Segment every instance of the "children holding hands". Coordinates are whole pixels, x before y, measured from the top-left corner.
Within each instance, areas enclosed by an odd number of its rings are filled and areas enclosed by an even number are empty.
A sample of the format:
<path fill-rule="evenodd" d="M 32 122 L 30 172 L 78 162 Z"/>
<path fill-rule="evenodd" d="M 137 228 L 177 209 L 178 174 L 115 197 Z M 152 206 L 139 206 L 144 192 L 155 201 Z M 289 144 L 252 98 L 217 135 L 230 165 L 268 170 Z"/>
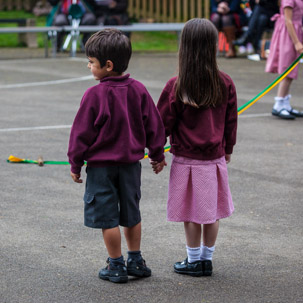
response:
<path fill-rule="evenodd" d="M 87 160 L 87 177 L 84 198 L 84 224 L 89 227 L 102 229 L 104 240 L 109 256 L 107 266 L 99 272 L 99 278 L 116 282 L 128 282 L 128 275 L 147 277 L 151 275 L 151 271 L 146 265 L 141 255 L 140 247 L 141 235 L 141 218 L 139 209 L 141 165 L 139 161 L 144 157 L 144 147 L 148 148 L 152 168 L 156 174 L 160 173 L 166 164 L 164 156 L 164 146 L 167 136 L 170 137 L 172 160 L 170 175 L 167 208 L 167 221 L 184 222 L 187 250 L 187 258 L 182 262 L 175 263 L 174 268 L 175 272 L 194 276 L 208 276 L 212 274 L 212 257 L 218 232 L 220 219 L 230 216 L 234 209 L 228 182 L 227 164 L 230 160 L 236 140 L 237 120 L 237 98 L 234 83 L 228 75 L 218 69 L 216 59 L 216 49 L 218 38 L 218 33 L 214 25 L 206 19 L 192 19 L 186 23 L 182 32 L 179 53 L 179 76 L 170 79 L 163 90 L 156 108 L 148 92 L 141 83 L 123 74 L 127 68 L 131 53 L 131 46 L 127 37 L 117 30 L 107 29 L 94 34 L 85 45 L 89 68 L 99 84 L 88 89 L 84 95 L 72 127 L 68 153 L 72 177 L 75 182 L 81 183 L 81 168 Z M 121 237 L 119 225 L 123 226 L 128 248 L 127 267 L 121 252 Z"/>

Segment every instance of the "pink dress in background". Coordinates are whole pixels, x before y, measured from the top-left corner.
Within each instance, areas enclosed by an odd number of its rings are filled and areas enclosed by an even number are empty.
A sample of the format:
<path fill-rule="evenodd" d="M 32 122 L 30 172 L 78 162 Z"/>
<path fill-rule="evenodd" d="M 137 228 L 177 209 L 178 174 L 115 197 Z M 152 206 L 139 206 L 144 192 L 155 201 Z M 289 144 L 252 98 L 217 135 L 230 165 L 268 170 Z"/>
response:
<path fill-rule="evenodd" d="M 295 49 L 293 43 L 285 25 L 284 12 L 284 7 L 290 7 L 293 9 L 292 14 L 293 12 L 292 20 L 295 30 L 299 40 L 303 42 L 302 20 L 303 16 L 303 0 L 282 0 L 280 10 L 280 15 L 276 15 L 276 21 L 274 30 L 273 35 L 271 40 L 269 56 L 267 60 L 265 71 L 267 72 L 274 73 L 282 74 L 288 67 L 299 55 Z M 298 75 L 298 66 L 287 76 L 293 79 L 297 79 Z"/>
<path fill-rule="evenodd" d="M 218 159 L 206 161 L 202 160 L 198 160 L 177 156 L 173 156 L 170 174 L 167 209 L 167 220 L 177 222 L 193 222 L 199 224 L 210 224 L 215 222 L 220 219 L 225 218 L 230 216 L 234 210 L 232 198 L 228 182 L 228 174 L 225 156 Z"/>

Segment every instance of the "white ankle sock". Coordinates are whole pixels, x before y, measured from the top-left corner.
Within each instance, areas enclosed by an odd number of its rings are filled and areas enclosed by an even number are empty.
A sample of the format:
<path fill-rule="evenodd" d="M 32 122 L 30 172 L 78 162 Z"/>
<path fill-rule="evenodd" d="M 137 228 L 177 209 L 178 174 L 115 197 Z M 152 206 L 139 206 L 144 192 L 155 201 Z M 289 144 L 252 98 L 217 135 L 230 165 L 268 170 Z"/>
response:
<path fill-rule="evenodd" d="M 292 110 L 291 109 L 290 101 L 291 95 L 288 95 L 284 97 L 283 104 L 283 108 L 284 108 L 288 111 Z"/>
<path fill-rule="evenodd" d="M 282 97 L 275 97 L 274 100 L 275 98 L 275 103 L 273 107 L 273 109 L 277 110 L 278 112 L 282 110 L 284 107 L 284 98 Z"/>
<path fill-rule="evenodd" d="M 200 261 L 201 249 L 201 247 L 197 247 L 193 248 L 186 246 L 187 251 L 188 261 L 190 263 L 192 263 L 196 261 Z"/>
<path fill-rule="evenodd" d="M 212 260 L 213 253 L 215 250 L 215 246 L 211 247 L 204 246 L 202 243 L 201 247 L 201 251 L 200 260 Z"/>

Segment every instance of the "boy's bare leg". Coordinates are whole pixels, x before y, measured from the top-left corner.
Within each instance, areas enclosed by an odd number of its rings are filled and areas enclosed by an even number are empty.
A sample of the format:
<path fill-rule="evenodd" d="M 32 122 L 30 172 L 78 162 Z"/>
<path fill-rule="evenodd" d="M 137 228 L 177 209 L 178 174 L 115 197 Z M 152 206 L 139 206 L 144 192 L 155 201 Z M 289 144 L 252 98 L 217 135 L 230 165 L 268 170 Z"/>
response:
<path fill-rule="evenodd" d="M 204 246 L 211 247 L 213 247 L 215 244 L 217 238 L 219 227 L 219 221 L 214 222 L 216 223 L 210 224 L 204 224 L 203 227 L 203 242 Z"/>
<path fill-rule="evenodd" d="M 151 274 L 151 270 L 146 266 L 145 262 L 142 257 L 140 249 L 141 239 L 141 222 L 131 227 L 124 227 L 124 232 L 127 243 L 128 249 L 127 269 L 128 275 L 132 276 L 141 277 L 149 277 Z"/>
<path fill-rule="evenodd" d="M 114 227 L 116 228 L 106 229 L 102 229 L 104 241 L 110 258 L 115 259 L 121 257 L 122 253 L 121 252 L 121 235 L 119 227 Z"/>
<path fill-rule="evenodd" d="M 199 224 L 191 222 L 184 222 L 184 226 L 186 238 L 187 246 L 192 248 L 196 247 L 200 247 L 201 243 L 201 224 Z"/>
<path fill-rule="evenodd" d="M 141 222 L 136 225 L 131 227 L 124 227 L 124 232 L 128 248 L 129 251 L 138 251 L 140 250 L 141 240 Z"/>

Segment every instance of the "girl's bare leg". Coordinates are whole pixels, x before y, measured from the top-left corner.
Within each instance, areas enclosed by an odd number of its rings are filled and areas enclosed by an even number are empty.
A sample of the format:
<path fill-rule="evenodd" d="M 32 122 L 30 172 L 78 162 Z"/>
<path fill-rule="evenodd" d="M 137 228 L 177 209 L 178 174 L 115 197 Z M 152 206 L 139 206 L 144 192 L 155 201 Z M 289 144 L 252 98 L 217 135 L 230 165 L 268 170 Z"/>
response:
<path fill-rule="evenodd" d="M 201 224 L 199 224 L 191 222 L 184 222 L 184 226 L 186 238 L 187 246 L 190 247 L 194 248 L 195 247 L 200 247 L 201 245 L 201 234 L 202 230 L 201 228 Z"/>
<path fill-rule="evenodd" d="M 219 221 L 214 222 L 216 223 L 208 224 L 204 224 L 203 227 L 203 242 L 204 246 L 211 247 L 213 247 L 215 244 L 217 238 L 219 227 Z"/>
<path fill-rule="evenodd" d="M 287 77 L 283 79 L 280 83 L 278 89 L 277 95 L 278 97 L 282 97 L 283 98 L 289 94 L 290 87 L 293 79 Z"/>

